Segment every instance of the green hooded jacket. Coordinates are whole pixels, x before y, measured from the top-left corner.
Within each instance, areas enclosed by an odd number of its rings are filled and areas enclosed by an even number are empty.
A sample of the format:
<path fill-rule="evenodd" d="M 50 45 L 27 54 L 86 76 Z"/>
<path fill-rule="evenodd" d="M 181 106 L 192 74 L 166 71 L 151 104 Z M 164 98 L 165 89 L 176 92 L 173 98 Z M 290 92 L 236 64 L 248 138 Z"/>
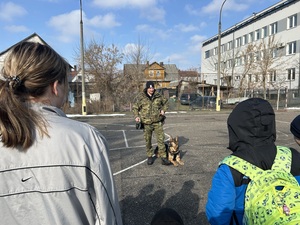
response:
<path fill-rule="evenodd" d="M 133 106 L 133 111 L 135 118 L 139 116 L 143 124 L 151 124 L 156 122 L 160 122 L 162 119 L 160 112 L 162 109 L 165 113 L 166 112 L 168 108 L 168 101 L 165 97 L 155 90 L 152 97 L 148 97 L 146 88 L 144 91 L 139 94 L 136 98 L 136 100 Z"/>

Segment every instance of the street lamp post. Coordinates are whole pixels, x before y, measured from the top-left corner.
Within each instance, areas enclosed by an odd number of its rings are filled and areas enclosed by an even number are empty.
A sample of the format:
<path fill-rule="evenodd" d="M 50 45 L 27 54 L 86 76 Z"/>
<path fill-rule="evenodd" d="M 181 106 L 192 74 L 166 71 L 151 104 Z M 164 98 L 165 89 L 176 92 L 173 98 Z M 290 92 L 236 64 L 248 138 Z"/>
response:
<path fill-rule="evenodd" d="M 221 47 L 221 18 L 222 10 L 224 5 L 227 0 L 224 0 L 221 6 L 219 15 L 218 32 L 218 54 L 217 73 L 217 92 L 216 107 L 216 111 L 220 111 L 221 100 L 220 99 L 220 71 L 221 51 L 220 53 Z"/>
<path fill-rule="evenodd" d="M 85 77 L 84 60 L 84 54 L 83 37 L 83 28 L 82 11 L 82 0 L 80 0 L 80 36 L 81 54 L 81 64 L 82 82 L 82 115 L 86 115 L 87 113 L 86 101 L 85 92 Z"/>

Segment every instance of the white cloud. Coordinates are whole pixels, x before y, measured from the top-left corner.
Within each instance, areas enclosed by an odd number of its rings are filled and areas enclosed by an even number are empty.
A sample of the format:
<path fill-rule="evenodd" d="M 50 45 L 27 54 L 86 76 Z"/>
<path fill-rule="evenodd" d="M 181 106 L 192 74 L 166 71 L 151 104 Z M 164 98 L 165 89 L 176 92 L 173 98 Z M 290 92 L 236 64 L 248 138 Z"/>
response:
<path fill-rule="evenodd" d="M 166 22 L 164 18 L 166 13 L 164 9 L 156 7 L 152 7 L 150 8 L 145 9 L 141 12 L 141 16 L 149 20 L 150 21 L 158 21 L 162 23 Z"/>
<path fill-rule="evenodd" d="M 232 1 L 227 1 L 224 3 L 222 11 L 242 11 L 246 10 L 249 6 L 248 5 L 244 3 L 246 1 L 243 1 L 243 3 L 239 3 L 234 0 L 230 0 Z M 213 0 L 207 5 L 203 7 L 201 11 L 204 13 L 212 13 L 219 12 L 221 8 L 222 4 L 225 1 L 223 0 Z"/>
<path fill-rule="evenodd" d="M 80 10 L 75 10 L 71 12 L 52 17 L 47 24 L 57 30 L 60 34 L 59 39 L 64 42 L 71 42 L 75 35 L 75 39 L 79 34 L 80 28 Z M 109 28 L 117 26 L 121 25 L 119 24 L 121 23 L 116 22 L 115 17 L 113 14 L 107 14 L 103 16 L 96 16 L 90 19 L 86 18 L 86 17 L 83 11 L 83 23 L 85 28 L 89 29 L 89 27 L 92 28 Z"/>
<path fill-rule="evenodd" d="M 93 0 L 93 4 L 100 7 L 107 8 L 116 8 L 133 7 L 144 8 L 155 5 L 157 0 Z"/>
<path fill-rule="evenodd" d="M 136 30 L 140 32 L 152 34 L 152 36 L 157 37 L 159 37 L 161 39 L 166 40 L 170 35 L 169 36 L 170 30 L 164 30 L 155 28 L 150 26 L 146 24 L 143 24 L 141 25 L 136 26 Z"/>
<path fill-rule="evenodd" d="M 124 54 L 129 53 L 133 51 L 137 48 L 137 44 L 131 43 L 127 43 L 124 48 L 124 53 L 126 53 Z"/>
<path fill-rule="evenodd" d="M 186 54 L 182 52 L 180 53 L 174 53 L 166 57 L 162 60 L 163 62 L 172 64 L 176 64 L 177 68 L 181 70 L 187 69 L 195 66 L 191 65 L 194 63 L 189 60 L 189 57 L 186 57 Z"/>
<path fill-rule="evenodd" d="M 27 14 L 27 12 L 23 7 L 12 2 L 9 2 L 5 3 L 1 3 L 0 6 L 0 20 L 11 21 L 17 17 L 19 17 L 23 16 Z"/>
<path fill-rule="evenodd" d="M 180 23 L 180 24 L 175 25 L 175 28 L 181 31 L 182 32 L 190 32 L 199 30 L 199 28 L 193 25 L 188 25 Z"/>
<path fill-rule="evenodd" d="M 184 6 L 186 7 L 184 8 L 186 12 L 187 11 L 190 15 L 196 15 L 196 16 L 201 14 L 200 10 L 195 8 L 195 7 L 189 4 Z"/>
<path fill-rule="evenodd" d="M 10 26 L 5 26 L 4 28 L 5 30 L 13 33 L 26 32 L 29 30 L 27 27 L 23 26 L 12 25 Z"/>
<path fill-rule="evenodd" d="M 110 28 L 122 25 L 120 23 L 116 21 L 115 15 L 111 13 L 109 13 L 103 16 L 96 16 L 90 19 L 91 20 L 86 20 L 86 24 L 94 27 L 103 28 Z"/>
<path fill-rule="evenodd" d="M 202 42 L 208 38 L 205 36 L 199 35 L 195 35 L 190 38 L 191 43 L 189 44 L 189 48 L 188 46 L 189 51 L 198 53 L 200 54 L 202 46 Z"/>
<path fill-rule="evenodd" d="M 170 55 L 165 58 L 164 61 L 167 62 L 169 61 L 171 63 L 173 62 L 174 64 L 174 61 L 181 61 L 185 60 L 185 56 L 184 58 L 183 54 L 174 53 Z"/>
<path fill-rule="evenodd" d="M 202 42 L 208 38 L 205 36 L 199 35 L 195 35 L 191 37 L 190 40 L 195 43 L 196 42 Z"/>

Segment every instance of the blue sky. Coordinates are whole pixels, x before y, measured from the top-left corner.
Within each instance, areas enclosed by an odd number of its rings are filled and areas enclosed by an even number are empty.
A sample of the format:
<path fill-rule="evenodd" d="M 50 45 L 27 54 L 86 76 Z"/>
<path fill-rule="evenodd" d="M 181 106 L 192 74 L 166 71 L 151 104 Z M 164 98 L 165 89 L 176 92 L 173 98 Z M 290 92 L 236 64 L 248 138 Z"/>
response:
<path fill-rule="evenodd" d="M 82 0 L 83 12 L 83 24 L 84 40 L 87 44 L 91 39 L 107 45 L 114 44 L 123 52 L 130 45 L 140 42 L 150 48 L 152 58 L 149 62 L 160 62 L 176 64 L 179 69 L 199 68 L 201 64 L 201 43 L 208 38 L 217 34 L 218 30 L 219 11 L 223 0 Z M 21 40 L 35 33 L 39 35 L 71 64 L 76 64 L 75 55 L 80 53 L 80 0 L 1 0 L 0 5 L 0 53 Z M 278 0 L 227 0 L 222 11 L 222 30 L 223 30 L 252 15 L 252 13 L 261 11 L 280 1 Z"/>

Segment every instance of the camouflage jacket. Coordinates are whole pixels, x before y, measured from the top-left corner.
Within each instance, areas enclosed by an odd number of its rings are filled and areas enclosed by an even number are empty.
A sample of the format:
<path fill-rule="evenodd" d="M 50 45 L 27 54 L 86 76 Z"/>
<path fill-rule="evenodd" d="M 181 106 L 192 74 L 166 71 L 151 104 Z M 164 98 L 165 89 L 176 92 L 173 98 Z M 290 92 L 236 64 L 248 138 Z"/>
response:
<path fill-rule="evenodd" d="M 161 121 L 162 117 L 160 116 L 160 112 L 162 109 L 165 113 L 166 112 L 168 108 L 168 99 L 167 99 L 159 93 L 156 91 L 154 92 L 152 97 L 150 99 L 146 93 L 146 89 L 144 89 L 144 91 L 139 94 L 136 98 L 136 100 L 133 106 L 133 111 L 135 118 L 139 116 L 143 124 L 150 124 Z"/>

